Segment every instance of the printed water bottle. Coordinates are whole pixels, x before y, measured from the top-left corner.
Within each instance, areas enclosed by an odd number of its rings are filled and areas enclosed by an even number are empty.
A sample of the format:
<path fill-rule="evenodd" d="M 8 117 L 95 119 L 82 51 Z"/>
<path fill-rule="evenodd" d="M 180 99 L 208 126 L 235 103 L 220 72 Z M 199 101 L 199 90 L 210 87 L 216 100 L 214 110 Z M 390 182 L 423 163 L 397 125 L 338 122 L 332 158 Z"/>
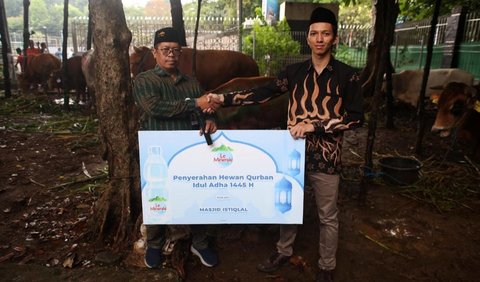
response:
<path fill-rule="evenodd" d="M 144 168 L 144 177 L 146 181 L 146 186 L 145 186 L 147 198 L 147 210 L 146 212 L 149 216 L 156 217 L 163 215 L 167 212 L 168 193 L 167 192 L 166 185 L 168 169 L 167 164 L 163 158 L 161 146 L 151 146 L 148 151 L 148 156 Z"/>

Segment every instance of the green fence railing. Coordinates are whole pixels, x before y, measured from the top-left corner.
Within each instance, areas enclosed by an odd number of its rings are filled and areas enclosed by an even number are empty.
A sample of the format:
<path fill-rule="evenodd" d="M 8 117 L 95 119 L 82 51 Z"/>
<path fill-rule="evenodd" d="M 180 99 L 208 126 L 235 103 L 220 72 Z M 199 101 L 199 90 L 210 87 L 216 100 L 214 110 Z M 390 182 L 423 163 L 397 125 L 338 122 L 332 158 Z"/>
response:
<path fill-rule="evenodd" d="M 480 80 L 480 42 L 471 42 L 467 43 L 461 43 L 459 50 L 459 68 L 463 69 L 471 73 L 475 76 L 475 80 Z"/>
<path fill-rule="evenodd" d="M 425 65 L 427 53 L 427 46 L 409 45 L 400 47 L 394 46 L 391 47 L 390 52 L 392 63 L 396 71 L 402 70 L 409 69 L 423 69 Z M 433 49 L 433 54 L 431 64 L 431 68 L 441 68 L 442 64 L 443 54 L 443 46 L 436 45 Z"/>
<path fill-rule="evenodd" d="M 409 45 L 401 47 L 393 46 L 390 48 L 392 63 L 396 71 L 406 70 L 423 69 L 425 65 L 427 50 L 425 46 L 413 45 Z M 462 43 L 458 51 L 459 60 L 458 63 L 458 68 L 462 69 L 469 72 L 475 76 L 475 80 L 480 80 L 480 42 L 471 42 L 467 43 Z M 431 65 L 431 69 L 435 69 L 442 68 L 442 62 L 444 54 L 444 45 L 436 45 L 433 49 L 433 53 Z"/>

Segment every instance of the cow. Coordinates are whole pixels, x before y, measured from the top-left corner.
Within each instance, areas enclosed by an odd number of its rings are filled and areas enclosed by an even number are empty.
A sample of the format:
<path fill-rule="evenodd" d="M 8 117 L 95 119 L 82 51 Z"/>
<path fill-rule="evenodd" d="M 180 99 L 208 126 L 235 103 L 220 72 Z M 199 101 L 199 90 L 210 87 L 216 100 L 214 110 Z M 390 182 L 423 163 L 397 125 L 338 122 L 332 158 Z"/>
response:
<path fill-rule="evenodd" d="M 82 54 L 81 61 L 81 69 L 84 76 L 88 91 L 88 95 L 90 98 L 92 107 L 95 107 L 95 87 L 94 83 L 95 75 L 95 70 L 93 61 L 94 59 L 94 49 L 90 49 Z"/>
<path fill-rule="evenodd" d="M 197 50 L 196 57 L 196 77 L 202 87 L 207 90 L 213 89 L 230 80 L 237 77 L 246 77 L 259 76 L 259 71 L 258 66 L 253 58 L 240 52 L 225 50 Z M 139 73 L 155 67 L 156 63 L 151 49 L 145 46 L 140 47 L 134 47 L 134 51 L 130 56 L 130 68 L 133 78 Z M 192 77 L 193 49 L 189 48 L 182 48 L 182 55 L 180 56 L 178 69 L 183 73 Z"/>
<path fill-rule="evenodd" d="M 473 154 L 474 158 L 480 160 L 480 103 L 478 95 L 479 86 L 473 87 L 464 83 L 454 82 L 450 82 L 445 86 L 440 94 L 432 94 L 431 99 L 438 104 L 438 108 L 435 120 L 431 130 L 433 132 L 439 133 L 441 137 L 446 137 L 451 136 L 461 141 L 473 144 Z"/>
<path fill-rule="evenodd" d="M 86 102 L 87 98 L 86 91 L 86 81 L 81 66 L 82 56 L 74 56 L 66 60 L 66 70 L 64 79 L 62 76 L 62 70 L 58 70 L 54 72 L 51 78 L 51 84 L 64 89 L 68 92 L 73 89 L 75 90 L 76 94 L 76 103 L 82 102 Z"/>
<path fill-rule="evenodd" d="M 416 108 L 417 105 L 423 78 L 423 70 L 404 70 L 400 72 L 392 74 L 393 96 L 396 100 L 412 106 Z M 467 85 L 473 85 L 474 79 L 473 75 L 463 70 L 454 68 L 452 69 L 434 69 L 430 70 L 426 90 L 425 97 L 428 98 L 435 91 L 430 88 L 433 86 L 444 86 L 450 82 L 461 82 Z"/>
<path fill-rule="evenodd" d="M 284 94 L 265 103 L 241 106 L 237 107 L 230 107 L 220 108 L 216 111 L 218 128 L 223 129 L 286 129 L 289 98 L 289 95 Z M 219 94 L 235 91 L 246 90 L 266 85 L 274 80 L 274 77 L 269 77 L 258 76 L 254 77 L 247 77 L 235 78 L 208 92 Z"/>
<path fill-rule="evenodd" d="M 48 83 L 49 79 L 53 73 L 61 68 L 61 63 L 59 59 L 53 55 L 48 53 L 44 54 L 32 55 L 27 56 L 27 66 L 26 70 L 19 75 L 19 81 L 20 87 L 23 92 L 27 92 L 31 89 L 35 89 L 35 92 L 37 92 L 39 83 L 41 84 L 45 94 L 47 93 L 48 87 Z"/>

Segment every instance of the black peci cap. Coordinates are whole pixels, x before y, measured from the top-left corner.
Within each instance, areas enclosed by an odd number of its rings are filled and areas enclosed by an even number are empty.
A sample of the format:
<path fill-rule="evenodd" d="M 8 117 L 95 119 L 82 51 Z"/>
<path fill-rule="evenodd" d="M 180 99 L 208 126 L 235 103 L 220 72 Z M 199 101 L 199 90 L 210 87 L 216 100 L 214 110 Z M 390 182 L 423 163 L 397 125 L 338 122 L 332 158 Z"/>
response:
<path fill-rule="evenodd" d="M 154 37 L 154 42 L 153 46 L 155 46 L 159 43 L 164 42 L 173 42 L 180 43 L 180 40 L 179 35 L 177 31 L 171 27 L 167 27 L 156 31 Z"/>
<path fill-rule="evenodd" d="M 309 25 L 319 22 L 323 22 L 332 24 L 334 34 L 337 34 L 338 23 L 337 22 L 335 14 L 330 10 L 326 8 L 321 7 L 317 7 L 319 8 L 314 9 L 311 14 Z"/>

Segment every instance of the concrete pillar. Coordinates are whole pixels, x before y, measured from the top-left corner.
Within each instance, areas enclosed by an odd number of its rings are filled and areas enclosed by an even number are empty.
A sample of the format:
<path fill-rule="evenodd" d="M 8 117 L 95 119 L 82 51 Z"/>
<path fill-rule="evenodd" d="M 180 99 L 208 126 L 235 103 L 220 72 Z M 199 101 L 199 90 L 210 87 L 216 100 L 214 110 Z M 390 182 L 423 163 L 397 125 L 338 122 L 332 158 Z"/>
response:
<path fill-rule="evenodd" d="M 444 44 L 443 58 L 442 65 L 443 68 L 454 68 L 458 67 L 458 52 L 460 44 L 462 41 L 466 19 L 466 9 L 463 7 L 456 7 L 452 9 L 452 14 L 448 17 L 445 35 Z"/>

